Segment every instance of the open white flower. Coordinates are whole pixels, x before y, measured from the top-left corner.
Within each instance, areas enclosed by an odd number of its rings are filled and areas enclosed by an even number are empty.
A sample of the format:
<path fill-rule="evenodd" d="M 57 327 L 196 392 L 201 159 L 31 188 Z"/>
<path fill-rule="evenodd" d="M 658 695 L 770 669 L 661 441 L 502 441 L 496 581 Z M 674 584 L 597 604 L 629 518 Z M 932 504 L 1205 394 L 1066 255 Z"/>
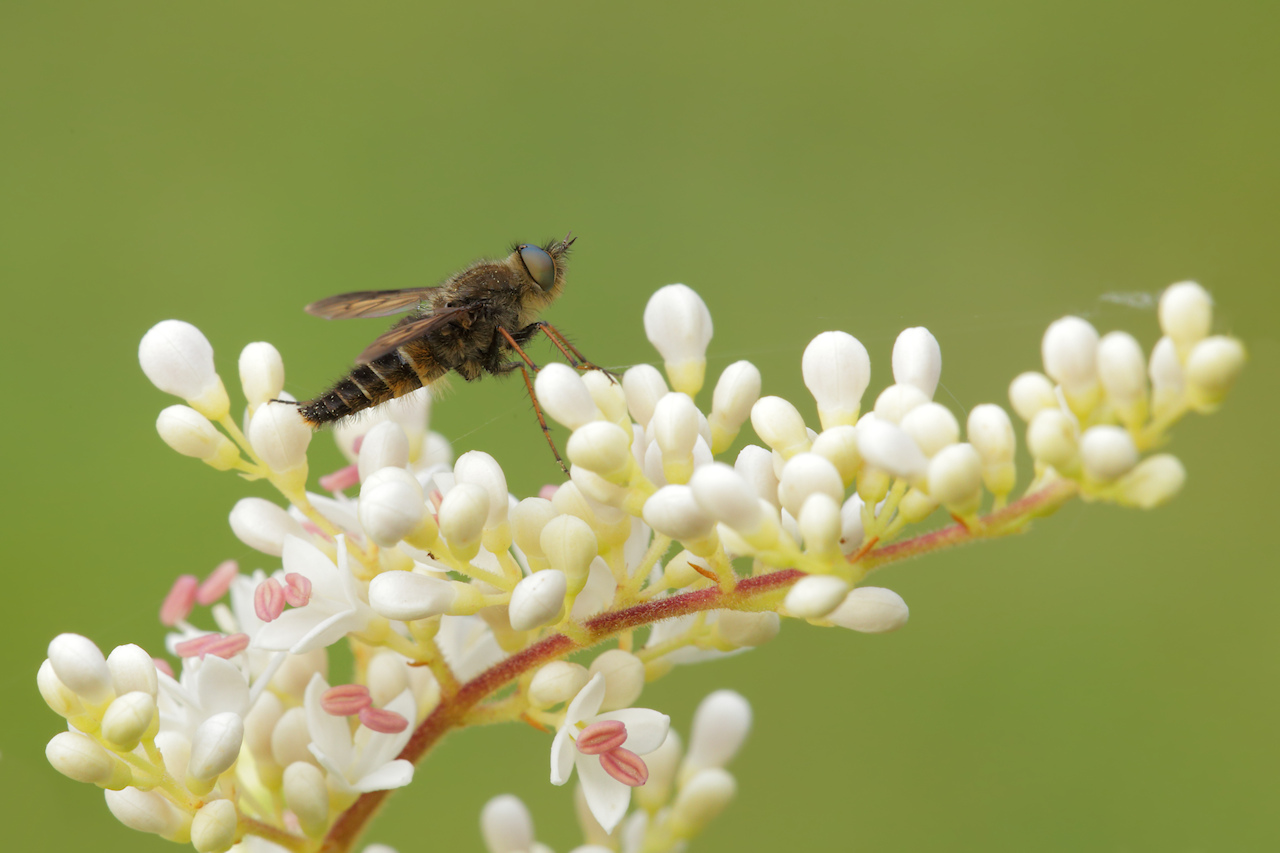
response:
<path fill-rule="evenodd" d="M 630 803 L 631 787 L 643 784 L 649 771 L 639 756 L 656 750 L 665 740 L 670 724 L 669 716 L 653 710 L 630 708 L 601 714 L 597 713 L 604 700 L 606 687 L 603 675 L 598 672 L 569 704 L 564 721 L 552 744 L 550 781 L 555 785 L 562 785 L 568 782 L 576 765 L 585 799 L 593 815 L 606 831 L 611 832 L 624 816 Z"/>
<path fill-rule="evenodd" d="M 384 710 L 398 714 L 410 723 L 397 733 L 374 732 L 362 724 L 353 732 L 346 717 L 330 715 L 321 705 L 322 695 L 330 688 L 324 678 L 316 673 L 308 684 L 305 700 L 308 731 L 312 739 L 309 749 L 328 774 L 328 782 L 332 789 L 350 795 L 402 787 L 413 780 L 414 766 L 408 761 L 396 758 L 411 737 L 416 716 L 416 706 L 411 690 L 406 690 L 384 706 Z"/>
<path fill-rule="evenodd" d="M 287 650 L 297 655 L 330 645 L 349 634 L 362 632 L 377 615 L 361 597 L 358 583 L 349 569 L 344 537 L 339 536 L 337 542 L 337 566 L 315 546 L 295 537 L 286 537 L 282 556 L 285 573 L 298 573 L 311 581 L 310 600 L 303 606 L 291 608 L 263 627 L 254 639 L 254 645 L 261 649 Z"/>

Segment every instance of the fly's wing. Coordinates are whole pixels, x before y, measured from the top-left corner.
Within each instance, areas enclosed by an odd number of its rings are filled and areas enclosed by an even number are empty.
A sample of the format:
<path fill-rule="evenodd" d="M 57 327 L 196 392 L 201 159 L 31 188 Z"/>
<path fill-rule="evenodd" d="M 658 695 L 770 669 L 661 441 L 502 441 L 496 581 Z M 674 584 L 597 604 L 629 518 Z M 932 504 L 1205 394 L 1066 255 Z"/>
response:
<path fill-rule="evenodd" d="M 472 309 L 466 306 L 455 306 L 422 316 L 407 317 L 378 338 L 361 353 L 356 360 L 356 364 L 367 364 L 409 342 L 429 335 L 454 322 L 466 328 L 472 321 Z"/>
<path fill-rule="evenodd" d="M 430 303 L 437 287 L 418 287 L 396 290 L 354 292 L 337 295 L 307 305 L 304 310 L 309 314 L 328 319 L 342 319 L 360 317 L 380 317 L 402 312 L 423 303 Z"/>

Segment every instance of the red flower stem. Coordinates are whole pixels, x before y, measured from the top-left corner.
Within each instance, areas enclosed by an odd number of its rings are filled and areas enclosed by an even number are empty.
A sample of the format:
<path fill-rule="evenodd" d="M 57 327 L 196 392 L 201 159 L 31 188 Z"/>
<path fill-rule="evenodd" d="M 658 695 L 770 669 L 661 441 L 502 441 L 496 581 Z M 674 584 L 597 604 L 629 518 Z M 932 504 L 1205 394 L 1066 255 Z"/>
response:
<path fill-rule="evenodd" d="M 464 722 L 469 711 L 485 698 L 527 672 L 576 651 L 583 650 L 620 633 L 674 617 L 717 609 L 756 610 L 755 600 L 787 589 L 806 574 L 791 568 L 739 580 L 729 592 L 713 587 L 654 600 L 591 618 L 582 625 L 585 639 L 579 642 L 563 634 L 554 634 L 503 660 L 461 686 L 453 696 L 444 698 L 417 728 L 399 757 L 416 765 L 444 735 Z M 1019 533 L 1031 519 L 1050 513 L 1077 493 L 1076 483 L 1060 479 L 968 525 L 956 524 L 900 542 L 872 548 L 859 561 L 868 571 L 955 545 Z M 362 795 L 334 824 L 320 849 L 324 853 L 347 853 L 390 792 L 383 789 Z"/>

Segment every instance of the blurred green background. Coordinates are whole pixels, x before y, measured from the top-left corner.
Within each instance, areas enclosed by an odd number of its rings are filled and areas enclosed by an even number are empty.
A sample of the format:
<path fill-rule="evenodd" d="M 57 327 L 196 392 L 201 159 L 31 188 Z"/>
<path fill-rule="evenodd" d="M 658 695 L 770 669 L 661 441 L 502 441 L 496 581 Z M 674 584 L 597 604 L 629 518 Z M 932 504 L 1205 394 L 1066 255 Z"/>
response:
<path fill-rule="evenodd" d="M 1155 341 L 1155 312 L 1112 300 L 1194 277 L 1216 294 L 1219 328 L 1245 338 L 1253 361 L 1222 413 L 1182 424 L 1171 447 L 1190 472 L 1186 493 L 1154 513 L 1074 504 L 1024 537 L 890 569 L 874 579 L 904 594 L 914 613 L 907 630 L 878 638 L 790 623 L 771 646 L 725 662 L 684 669 L 649 687 L 640 704 L 667 710 L 684 733 L 700 696 L 730 685 L 754 702 L 758 729 L 735 765 L 741 796 L 693 850 L 1277 850 L 1277 553 L 1268 501 L 1280 472 L 1275 451 L 1280 185 L 1278 6 L 1262 2 L 953 2 L 791 4 L 54 3 L 0 5 L 0 262 L 7 383 L 4 637 L 1 802 L 7 849 L 174 850 L 115 824 L 98 791 L 57 776 L 42 756 L 60 721 L 40 702 L 33 679 L 49 638 L 63 630 L 160 649 L 156 607 L 176 573 L 205 573 L 227 556 L 266 566 L 230 534 L 225 515 L 239 496 L 266 492 L 169 452 L 152 427 L 167 398 L 148 384 L 136 365 L 137 340 L 158 319 L 183 317 L 207 332 L 234 395 L 238 348 L 266 338 L 285 354 L 290 392 L 309 396 L 341 373 L 382 322 L 325 323 L 302 314 L 302 304 L 339 291 L 427 284 L 514 241 L 580 234 L 565 296 L 547 315 L 607 366 L 653 360 L 639 317 L 655 287 L 682 280 L 702 292 L 717 321 L 710 370 L 747 357 L 763 369 L 766 391 L 804 402 L 798 359 L 809 337 L 831 327 L 857 334 L 875 359 L 872 394 L 889 382 L 888 352 L 899 329 L 923 323 L 940 339 L 946 359 L 939 399 L 957 411 L 1003 396 L 1014 374 L 1037 367 L 1042 328 L 1066 312 Z M 547 737 L 517 726 L 451 737 L 365 836 L 407 850 L 479 850 L 478 810 L 490 795 L 514 791 L 532 806 L 541 839 L 562 852 L 579 843 L 566 790 L 547 785 Z M 433 421 L 456 445 L 498 453 L 517 493 L 530 494 L 556 473 L 517 381 L 456 384 Z M 319 439 L 316 474 L 339 464 L 329 440 Z"/>

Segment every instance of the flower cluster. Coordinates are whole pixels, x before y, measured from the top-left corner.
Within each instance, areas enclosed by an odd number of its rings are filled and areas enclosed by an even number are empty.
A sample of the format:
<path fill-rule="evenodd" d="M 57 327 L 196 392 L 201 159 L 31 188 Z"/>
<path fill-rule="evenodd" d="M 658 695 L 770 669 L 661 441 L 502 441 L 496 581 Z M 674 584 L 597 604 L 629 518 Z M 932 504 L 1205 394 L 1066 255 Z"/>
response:
<path fill-rule="evenodd" d="M 139 361 L 154 385 L 185 400 L 160 412 L 157 432 L 177 452 L 276 487 L 286 504 L 245 497 L 230 512 L 231 531 L 268 566 L 248 572 L 224 562 L 205 578 L 181 575 L 159 608 L 174 665 L 128 644 L 105 655 L 88 639 L 68 633 L 55 638 L 37 679 L 42 695 L 70 727 L 51 741 L 46 754 L 58 771 L 105 789 L 108 806 L 125 825 L 216 853 L 253 841 L 255 849 L 348 850 L 388 790 L 410 783 L 416 765 L 445 732 L 470 725 L 520 719 L 552 733 L 550 782 L 563 786 L 576 772 L 588 849 L 678 850 L 731 800 L 736 786 L 724 767 L 749 728 L 750 709 L 736 693 L 713 693 L 699 711 L 687 756 L 660 712 L 634 707 L 647 684 L 676 667 L 747 650 L 776 636 L 783 616 L 875 634 L 905 625 L 909 608 L 895 592 L 863 583 L 869 571 L 908 557 L 1013 532 L 1074 496 L 1149 509 L 1176 495 L 1186 475 L 1174 456 L 1148 452 L 1186 412 L 1211 412 L 1221 403 L 1246 360 L 1239 340 L 1210 334 L 1212 303 L 1201 286 L 1184 282 L 1166 290 L 1159 305 L 1163 336 L 1148 358 L 1126 332 L 1099 334 L 1082 318 L 1053 322 L 1043 338 L 1043 373 L 1023 373 L 1010 386 L 1012 408 L 1023 421 L 1035 471 L 1019 497 L 1015 428 L 1000 405 L 975 405 L 964 424 L 933 398 L 943 366 L 938 341 L 923 327 L 904 330 L 891 351 L 892 382 L 863 412 L 872 364 L 864 345 L 845 332 L 822 332 L 805 348 L 800 369 L 818 411 L 814 429 L 794 402 L 762 394 L 760 370 L 745 360 L 727 366 L 715 382 L 707 412 L 698 407 L 713 324 L 703 300 L 682 284 L 661 288 L 645 308 L 644 327 L 666 370 L 640 364 L 619 377 L 553 363 L 537 373 L 536 394 L 547 414 L 568 429 L 569 480 L 521 500 L 511 495 L 500 462 L 480 450 L 453 457 L 448 441 L 427 428 L 430 400 L 426 388 L 334 430 L 349 466 L 316 478 L 324 494 L 307 491 L 311 431 L 285 396 L 283 359 L 270 343 L 249 344 L 238 361 L 246 409 L 237 419 L 205 336 L 187 322 L 162 321 L 142 338 Z M 538 850 L 526 810 L 512 797 L 488 805 L 481 825 L 493 853 Z M 350 684 L 328 682 L 329 649 L 347 643 L 357 664 Z M 759 440 L 721 462 L 748 422 Z M 939 509 L 957 523 L 908 536 Z"/>

